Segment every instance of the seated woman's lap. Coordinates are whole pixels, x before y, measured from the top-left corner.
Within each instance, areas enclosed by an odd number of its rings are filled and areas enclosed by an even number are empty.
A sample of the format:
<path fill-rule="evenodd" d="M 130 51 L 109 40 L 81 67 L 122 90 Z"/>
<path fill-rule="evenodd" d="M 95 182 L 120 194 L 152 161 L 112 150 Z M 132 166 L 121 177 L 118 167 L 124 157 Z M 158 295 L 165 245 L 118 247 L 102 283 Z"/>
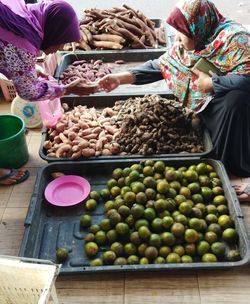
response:
<path fill-rule="evenodd" d="M 207 107 L 200 115 L 205 125 L 210 133 L 214 148 L 214 157 L 222 161 L 228 170 L 235 174 L 235 175 L 245 177 L 250 176 L 250 131 L 249 127 L 250 115 L 250 94 L 245 91 L 234 90 L 227 93 L 226 95 L 214 98 Z"/>

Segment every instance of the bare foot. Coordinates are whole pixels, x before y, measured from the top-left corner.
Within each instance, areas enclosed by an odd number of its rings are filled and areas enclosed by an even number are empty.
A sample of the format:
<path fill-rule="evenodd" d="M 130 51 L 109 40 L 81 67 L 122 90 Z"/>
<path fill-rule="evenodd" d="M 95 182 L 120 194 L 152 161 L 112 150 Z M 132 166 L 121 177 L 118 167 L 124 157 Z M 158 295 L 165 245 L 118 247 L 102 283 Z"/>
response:
<path fill-rule="evenodd" d="M 233 188 L 234 188 L 238 198 L 240 202 L 250 202 L 250 183 L 242 183 L 234 185 L 233 184 Z"/>
<path fill-rule="evenodd" d="M 24 169 L 17 169 L 19 170 L 13 169 L 0 169 L 0 185 L 8 186 L 9 185 L 19 184 L 20 183 L 27 179 L 29 176 L 29 171 L 28 171 Z"/>

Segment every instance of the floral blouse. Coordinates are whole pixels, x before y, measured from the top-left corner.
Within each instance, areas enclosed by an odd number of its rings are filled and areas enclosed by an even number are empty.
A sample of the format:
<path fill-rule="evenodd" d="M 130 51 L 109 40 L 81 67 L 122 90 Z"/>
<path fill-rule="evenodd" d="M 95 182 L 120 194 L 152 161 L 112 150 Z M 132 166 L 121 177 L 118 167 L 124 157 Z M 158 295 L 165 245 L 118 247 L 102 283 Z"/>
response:
<path fill-rule="evenodd" d="M 36 56 L 13 45 L 8 43 L 2 42 L 0 39 L 0 73 L 4 74 L 8 79 L 12 80 L 15 86 L 17 92 L 20 97 L 26 100 L 31 101 L 36 101 L 52 99 L 63 96 L 64 91 L 64 86 L 56 82 L 52 82 L 44 78 L 38 76 L 35 68 L 36 62 Z"/>

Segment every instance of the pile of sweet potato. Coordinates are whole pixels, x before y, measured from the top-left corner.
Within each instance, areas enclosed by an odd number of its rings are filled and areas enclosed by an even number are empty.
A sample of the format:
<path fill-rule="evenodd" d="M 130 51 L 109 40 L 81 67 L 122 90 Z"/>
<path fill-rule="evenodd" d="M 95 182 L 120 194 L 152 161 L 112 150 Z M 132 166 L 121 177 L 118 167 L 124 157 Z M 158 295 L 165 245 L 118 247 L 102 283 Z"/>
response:
<path fill-rule="evenodd" d="M 93 60 L 93 59 L 89 61 L 84 60 L 76 61 L 67 67 L 60 77 L 60 81 L 61 80 L 63 84 L 68 84 L 77 79 L 84 79 L 87 81 L 89 81 L 93 82 L 101 78 L 110 73 L 111 73 L 111 68 L 109 64 L 105 63 L 104 64 L 102 60 Z"/>
<path fill-rule="evenodd" d="M 94 108 L 80 105 L 69 111 L 67 104 L 63 104 L 65 112 L 62 118 L 57 124 L 55 128 L 48 130 L 48 138 L 44 143 L 44 148 L 47 152 L 47 156 L 58 158 L 68 158 L 77 159 L 81 158 L 114 155 L 138 154 L 142 155 L 178 153 L 184 152 L 189 153 L 203 152 L 202 133 L 196 125 L 195 130 L 192 123 L 197 119 L 192 112 L 188 112 L 177 102 L 163 98 L 157 95 L 150 95 L 140 98 L 130 98 L 126 100 L 117 101 L 113 107 L 100 110 Z"/>
<path fill-rule="evenodd" d="M 48 130 L 48 139 L 44 143 L 44 147 L 47 151 L 47 156 L 58 158 L 68 158 L 77 159 L 81 157 L 88 157 L 104 155 L 111 155 L 120 153 L 120 146 L 116 141 L 119 131 L 114 125 L 112 119 L 117 113 L 110 108 L 106 108 L 101 111 L 97 111 L 94 107 L 90 108 L 81 105 L 74 107 L 74 109 L 69 112 L 67 104 L 63 104 L 65 112 L 61 120 L 57 123 L 56 127 Z"/>
<path fill-rule="evenodd" d="M 117 50 L 125 48 L 134 48 L 138 49 L 153 48 L 157 48 L 161 45 L 166 46 L 165 31 L 163 27 L 156 28 L 154 23 L 138 10 L 131 8 L 124 4 L 123 7 L 115 7 L 111 9 L 107 9 L 103 10 L 99 9 L 89 9 L 85 10 L 85 17 L 80 22 L 81 40 L 75 44 L 68 44 L 65 46 L 65 50 L 72 50 L 79 49 L 88 51 L 94 49 L 112 49 Z"/>

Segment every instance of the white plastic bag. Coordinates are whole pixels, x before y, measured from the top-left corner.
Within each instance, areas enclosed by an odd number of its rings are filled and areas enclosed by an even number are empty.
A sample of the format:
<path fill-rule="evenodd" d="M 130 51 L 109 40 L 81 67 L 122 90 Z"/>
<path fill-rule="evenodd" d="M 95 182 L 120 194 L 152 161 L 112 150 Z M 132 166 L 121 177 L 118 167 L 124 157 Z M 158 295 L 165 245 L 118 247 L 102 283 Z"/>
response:
<path fill-rule="evenodd" d="M 38 104 L 41 117 L 44 126 L 45 126 L 48 128 L 54 127 L 62 116 L 63 112 L 62 110 L 60 98 L 57 98 L 53 100 L 47 100 L 39 101 Z"/>

